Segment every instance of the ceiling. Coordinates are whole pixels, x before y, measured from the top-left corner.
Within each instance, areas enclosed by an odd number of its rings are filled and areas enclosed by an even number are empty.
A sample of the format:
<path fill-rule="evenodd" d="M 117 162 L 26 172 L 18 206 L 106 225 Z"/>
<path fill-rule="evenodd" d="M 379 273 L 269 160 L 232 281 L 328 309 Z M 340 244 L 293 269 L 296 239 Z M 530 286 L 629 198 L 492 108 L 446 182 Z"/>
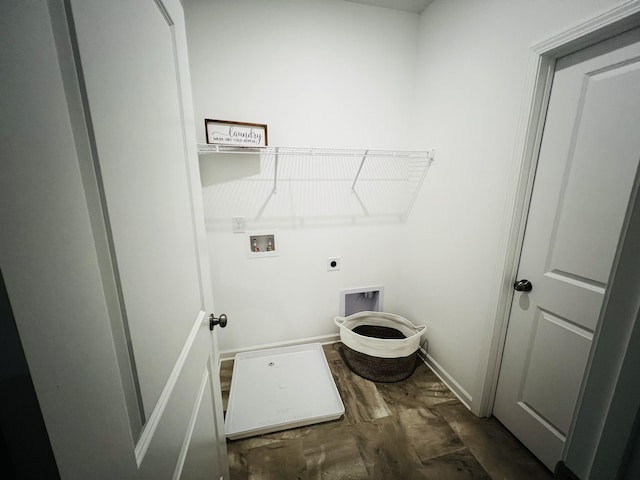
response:
<path fill-rule="evenodd" d="M 420 13 L 434 0 L 345 0 L 357 3 L 365 4 L 387 8 L 415 13 Z"/>

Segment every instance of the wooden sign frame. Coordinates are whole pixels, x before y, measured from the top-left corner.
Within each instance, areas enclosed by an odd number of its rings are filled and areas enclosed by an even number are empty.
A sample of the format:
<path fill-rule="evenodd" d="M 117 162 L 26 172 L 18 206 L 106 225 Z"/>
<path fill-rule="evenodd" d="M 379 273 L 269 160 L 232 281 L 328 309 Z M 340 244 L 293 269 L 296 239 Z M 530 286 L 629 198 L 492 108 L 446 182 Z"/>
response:
<path fill-rule="evenodd" d="M 262 124 L 212 119 L 205 119 L 205 126 L 206 140 L 207 144 L 212 144 L 239 147 L 266 147 L 268 143 L 267 124 Z"/>

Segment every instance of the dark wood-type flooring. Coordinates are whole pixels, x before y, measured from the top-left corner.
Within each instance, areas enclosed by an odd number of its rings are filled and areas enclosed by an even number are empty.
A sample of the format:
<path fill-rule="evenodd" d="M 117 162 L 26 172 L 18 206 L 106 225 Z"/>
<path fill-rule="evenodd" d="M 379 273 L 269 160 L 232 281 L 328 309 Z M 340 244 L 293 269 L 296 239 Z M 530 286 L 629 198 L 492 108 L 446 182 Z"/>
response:
<path fill-rule="evenodd" d="M 480 419 L 468 411 L 426 365 L 421 363 L 410 378 L 402 382 L 387 384 L 368 381 L 350 371 L 339 354 L 341 343 L 324 345 L 324 351 L 345 407 L 345 417 L 335 421 L 227 442 L 232 480 L 361 479 L 398 480 L 427 479 L 441 480 L 474 479 L 515 480 L 552 479 L 551 473 L 494 418 Z M 225 411 L 231 382 L 233 361 L 224 361 L 221 368 L 221 378 Z"/>

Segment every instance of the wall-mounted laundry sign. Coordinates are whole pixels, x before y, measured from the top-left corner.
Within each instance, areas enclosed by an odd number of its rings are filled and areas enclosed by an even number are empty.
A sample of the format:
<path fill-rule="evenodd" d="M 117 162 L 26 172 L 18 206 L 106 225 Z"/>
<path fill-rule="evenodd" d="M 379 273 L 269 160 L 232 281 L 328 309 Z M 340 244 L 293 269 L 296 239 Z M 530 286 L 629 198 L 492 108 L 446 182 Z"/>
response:
<path fill-rule="evenodd" d="M 267 125 L 251 123 L 221 120 L 205 119 L 205 124 L 206 140 L 208 144 L 212 144 L 241 147 L 263 147 L 268 145 L 267 132 Z"/>

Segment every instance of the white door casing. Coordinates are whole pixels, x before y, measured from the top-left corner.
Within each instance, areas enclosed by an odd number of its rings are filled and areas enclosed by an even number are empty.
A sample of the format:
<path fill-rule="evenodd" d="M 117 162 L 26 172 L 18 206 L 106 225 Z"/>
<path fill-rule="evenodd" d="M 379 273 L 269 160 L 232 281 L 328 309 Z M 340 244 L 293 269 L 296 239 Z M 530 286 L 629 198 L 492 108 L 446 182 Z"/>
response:
<path fill-rule="evenodd" d="M 640 122 L 640 79 L 638 29 L 610 41 L 606 41 L 558 60 L 545 126 L 519 269 L 519 278 L 528 278 L 534 285 L 531 293 L 517 293 L 513 301 L 493 414 L 509 428 L 551 469 L 559 458 L 578 394 L 617 244 L 640 154 L 637 126 Z"/>
<path fill-rule="evenodd" d="M 3 49 L 3 64 L 12 66 L 3 72 L 4 109 L 11 121 L 3 120 L 2 132 L 9 155 L 2 168 L 2 269 L 61 478 L 228 478 L 215 338 L 208 329 L 208 312 L 213 311 L 200 193 L 182 7 L 178 1 L 98 2 L 52 0 L 49 4 L 32 2 L 3 5 L 3 28 L 12 47 Z M 46 322 L 46 335 L 35 328 Z"/>

